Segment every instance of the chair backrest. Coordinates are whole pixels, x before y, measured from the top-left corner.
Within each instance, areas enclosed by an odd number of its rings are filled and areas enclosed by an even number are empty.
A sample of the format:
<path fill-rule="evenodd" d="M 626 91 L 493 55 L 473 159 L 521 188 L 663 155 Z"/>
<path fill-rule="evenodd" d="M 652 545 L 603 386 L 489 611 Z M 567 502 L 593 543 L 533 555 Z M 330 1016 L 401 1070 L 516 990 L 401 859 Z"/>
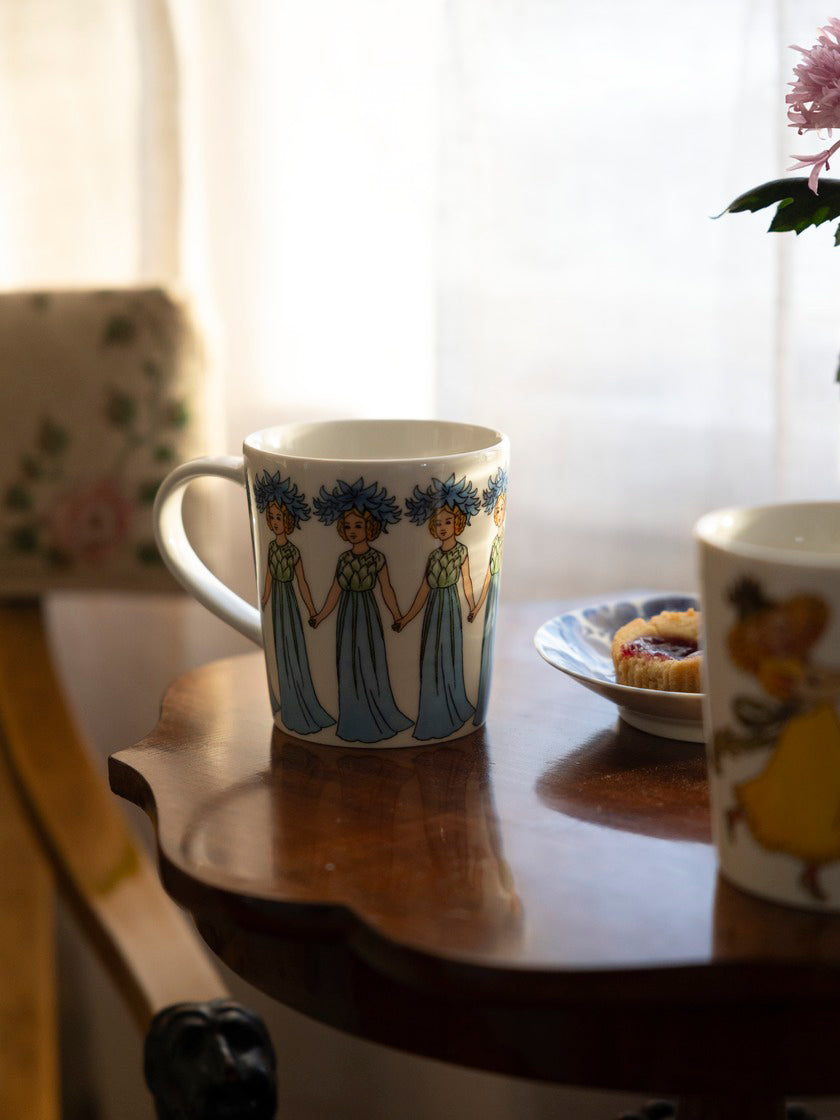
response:
<path fill-rule="evenodd" d="M 175 587 L 154 546 L 150 514 L 158 484 L 173 465 L 205 450 L 204 360 L 200 335 L 188 303 L 161 289 L 143 289 L 18 292 L 0 294 L 0 373 L 3 403 L 0 413 L 0 596 L 35 596 L 54 588 L 161 590 Z"/>
<path fill-rule="evenodd" d="M 173 466 L 206 450 L 206 364 L 199 332 L 188 304 L 160 288 L 0 293 L 0 716 L 0 806 L 5 824 L 6 860 L 21 862 L 15 898 L 5 908 L 0 944 L 15 950 L 19 981 L 0 1004 L 0 1104 L 23 1100 L 41 1116 L 57 1116 L 51 935 L 51 874 L 53 870 L 142 1032 L 152 1024 L 146 1068 L 158 1115 L 169 1120 L 212 1120 L 223 1098 L 227 1114 L 268 1118 L 275 1112 L 274 1058 L 270 1040 L 258 1018 L 229 1001 L 227 989 L 187 919 L 163 891 L 153 865 L 134 838 L 89 755 L 57 676 L 40 600 L 56 589 L 155 591 L 179 589 L 158 556 L 150 514 L 159 483 Z M 21 1043 L 22 1026 L 36 1026 Z"/>

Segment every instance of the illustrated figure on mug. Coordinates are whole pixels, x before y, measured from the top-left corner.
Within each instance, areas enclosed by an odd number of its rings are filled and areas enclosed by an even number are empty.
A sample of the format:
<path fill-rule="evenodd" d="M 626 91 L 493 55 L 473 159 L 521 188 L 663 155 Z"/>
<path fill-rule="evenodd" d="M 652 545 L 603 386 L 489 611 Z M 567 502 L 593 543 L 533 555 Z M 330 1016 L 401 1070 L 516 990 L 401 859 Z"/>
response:
<path fill-rule="evenodd" d="M 335 576 L 323 606 L 309 621 L 316 628 L 338 607 L 336 626 L 336 646 L 339 712 L 336 733 L 342 739 L 353 742 L 379 742 L 411 727 L 413 721 L 399 709 L 392 693 L 382 621 L 375 595 L 377 587 L 395 622 L 401 617 L 384 554 L 370 544 L 400 520 L 401 512 L 392 496 L 375 482 L 366 486 L 362 477 L 351 485 L 339 479 L 331 492 L 322 486 L 318 497 L 313 502 L 316 517 L 326 525 L 337 523 L 338 535 L 351 546 L 339 555 Z"/>
<path fill-rule="evenodd" d="M 479 688 L 474 719 L 475 726 L 483 724 L 486 718 L 492 674 L 493 640 L 498 604 L 507 498 L 508 472 L 501 466 L 488 481 L 488 486 L 482 493 L 482 505 L 485 513 L 492 515 L 497 528 L 497 533 L 492 543 L 488 566 L 480 595 L 473 611 L 467 617 L 471 623 L 485 604 L 480 670 Z"/>
<path fill-rule="evenodd" d="M 463 657 L 463 625 L 459 589 L 461 582 L 470 614 L 474 615 L 475 607 L 467 547 L 457 539 L 481 508 L 476 488 L 464 478 L 456 483 L 454 473 L 444 482 L 434 478 L 425 491 L 415 484 L 413 496 L 405 501 L 411 523 L 428 526 L 429 533 L 441 543 L 429 556 L 421 585 L 409 610 L 394 626 L 401 631 L 425 608 L 421 633 L 419 710 L 413 736 L 423 741 L 452 735 L 474 716 L 475 709 L 466 696 Z"/>
<path fill-rule="evenodd" d="M 300 551 L 288 538 L 310 515 L 310 507 L 289 478 L 282 480 L 279 471 L 272 475 L 266 470 L 260 478 L 255 479 L 254 500 L 258 511 L 265 514 L 267 524 L 275 539 L 269 543 L 265 584 L 261 602 L 263 610 L 271 603 L 279 696 L 275 697 L 269 680 L 272 708 L 289 730 L 301 734 L 309 734 L 335 724 L 335 720 L 319 703 L 312 680 L 301 617 L 293 585 L 294 580 L 311 619 L 317 611 L 306 578 Z"/>
<path fill-rule="evenodd" d="M 728 594 L 739 615 L 728 635 L 729 656 L 738 667 L 756 678 L 769 702 L 739 695 L 733 702 L 733 713 L 746 731 L 738 736 L 727 729 L 716 733 L 714 746 L 717 763 L 723 753 L 739 754 L 748 749 L 775 747 L 759 775 L 733 786 L 734 804 L 726 813 L 730 836 L 735 839 L 737 822 L 744 820 L 756 842 L 767 850 L 785 853 L 802 862 L 799 884 L 812 898 L 823 902 L 826 897 L 818 875 L 823 865 L 840 859 L 840 723 L 835 706 L 840 696 L 840 669 L 813 664 L 809 655 L 828 624 L 830 610 L 823 599 L 812 594 L 798 594 L 779 602 L 768 598 L 757 582 L 745 577 Z"/>

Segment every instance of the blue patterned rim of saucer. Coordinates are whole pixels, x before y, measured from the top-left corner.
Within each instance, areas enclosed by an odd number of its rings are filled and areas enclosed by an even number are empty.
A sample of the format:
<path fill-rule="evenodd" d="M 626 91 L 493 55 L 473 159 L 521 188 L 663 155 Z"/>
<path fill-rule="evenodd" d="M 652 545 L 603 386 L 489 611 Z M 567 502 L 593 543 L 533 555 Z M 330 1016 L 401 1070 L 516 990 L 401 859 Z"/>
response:
<path fill-rule="evenodd" d="M 620 717 L 635 727 L 661 736 L 695 742 L 703 742 L 701 694 L 666 692 L 616 684 L 610 649 L 613 636 L 619 628 L 637 617 L 647 618 L 664 610 L 681 611 L 699 607 L 698 596 L 679 592 L 629 592 L 608 601 L 580 607 L 544 622 L 534 637 L 536 649 L 546 661 L 593 691 L 618 705 Z"/>

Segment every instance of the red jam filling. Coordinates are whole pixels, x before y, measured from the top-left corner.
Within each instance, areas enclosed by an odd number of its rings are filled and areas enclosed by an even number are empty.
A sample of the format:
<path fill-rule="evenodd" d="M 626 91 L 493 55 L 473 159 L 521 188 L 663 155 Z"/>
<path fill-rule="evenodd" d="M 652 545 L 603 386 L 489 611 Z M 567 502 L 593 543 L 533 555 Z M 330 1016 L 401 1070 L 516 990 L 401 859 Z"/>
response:
<path fill-rule="evenodd" d="M 641 636 L 621 646 L 621 654 L 622 658 L 636 657 L 679 660 L 685 659 L 698 653 L 698 644 L 693 642 L 684 640 L 669 640 L 656 636 Z"/>

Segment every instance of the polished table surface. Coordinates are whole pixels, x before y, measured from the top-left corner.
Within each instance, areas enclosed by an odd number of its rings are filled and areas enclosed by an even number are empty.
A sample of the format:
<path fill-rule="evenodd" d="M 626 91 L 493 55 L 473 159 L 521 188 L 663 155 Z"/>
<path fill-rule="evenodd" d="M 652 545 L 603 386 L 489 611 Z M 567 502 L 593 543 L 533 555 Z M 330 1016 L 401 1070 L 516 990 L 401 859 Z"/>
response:
<path fill-rule="evenodd" d="M 191 913 L 208 945 L 239 974 L 288 1005 L 355 1034 L 422 1054 L 502 1072 L 581 1085 L 687 1094 L 828 1094 L 840 1089 L 835 1024 L 840 993 L 840 918 L 763 903 L 718 880 L 710 836 L 703 746 L 650 736 L 619 721 L 615 707 L 542 661 L 532 646 L 533 631 L 565 604 L 506 605 L 499 618 L 493 700 L 486 728 L 446 745 L 388 749 L 322 747 L 287 737 L 272 727 L 261 653 L 211 663 L 177 680 L 166 695 L 159 724 L 144 741 L 111 756 L 111 789 L 145 809 L 155 824 L 163 883 Z"/>

